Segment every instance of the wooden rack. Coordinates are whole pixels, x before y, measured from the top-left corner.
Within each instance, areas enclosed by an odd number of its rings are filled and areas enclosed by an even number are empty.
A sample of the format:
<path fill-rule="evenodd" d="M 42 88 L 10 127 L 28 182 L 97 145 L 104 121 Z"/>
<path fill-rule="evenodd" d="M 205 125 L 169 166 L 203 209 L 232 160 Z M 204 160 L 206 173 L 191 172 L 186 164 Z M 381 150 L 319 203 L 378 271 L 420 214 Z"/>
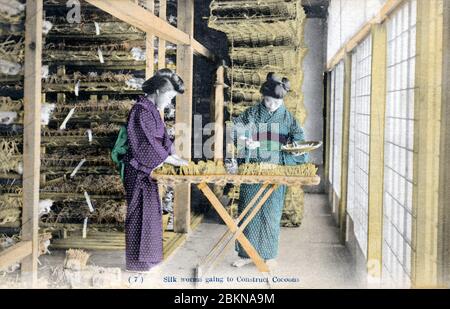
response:
<path fill-rule="evenodd" d="M 41 127 L 40 120 L 42 96 L 41 92 L 42 86 L 41 75 L 42 51 L 43 0 L 27 0 L 26 6 L 25 43 L 24 122 L 24 163 L 23 190 L 22 241 L 0 253 L 0 269 L 17 262 L 21 262 L 22 275 L 30 277 L 30 285 L 34 286 L 37 281 L 37 262 L 39 246 L 38 233 L 38 214 L 40 178 Z M 216 56 L 194 38 L 194 0 L 188 0 L 178 1 L 178 28 L 172 26 L 163 18 L 155 16 L 153 12 L 154 0 L 147 0 L 147 10 L 131 0 L 86 0 L 86 1 L 119 19 L 147 33 L 147 59 L 153 59 L 152 37 L 156 37 L 177 44 L 177 72 L 185 82 L 187 90 L 185 94 L 179 97 L 176 107 L 176 122 L 188 124 L 188 128 L 192 128 L 192 108 L 193 58 L 194 54 L 206 57 L 214 61 Z M 175 232 L 188 232 L 190 224 L 190 185 L 182 184 L 175 187 L 174 222 Z M 192 133 L 190 129 L 176 132 L 176 138 L 183 141 L 184 151 L 176 150 L 183 158 L 189 160 Z M 151 76 L 153 71 L 153 61 L 147 61 L 146 76 Z"/>

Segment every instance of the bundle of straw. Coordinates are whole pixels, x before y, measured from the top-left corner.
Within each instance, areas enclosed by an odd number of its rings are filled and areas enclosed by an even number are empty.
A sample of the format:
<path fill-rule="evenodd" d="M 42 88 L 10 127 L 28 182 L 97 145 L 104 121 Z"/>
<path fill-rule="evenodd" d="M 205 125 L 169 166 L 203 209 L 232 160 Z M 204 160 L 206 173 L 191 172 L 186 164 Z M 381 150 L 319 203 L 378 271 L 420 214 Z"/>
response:
<path fill-rule="evenodd" d="M 23 204 L 23 199 L 20 197 L 15 196 L 11 196 L 7 194 L 3 194 L 1 195 L 0 196 L 0 210 L 10 208 L 22 208 Z"/>
<path fill-rule="evenodd" d="M 0 111 L 13 112 L 18 112 L 22 110 L 23 108 L 23 100 L 13 100 L 9 97 L 0 97 Z"/>
<path fill-rule="evenodd" d="M 0 139 L 0 173 L 7 173 L 11 171 L 16 169 L 19 165 L 21 161 L 21 155 L 19 151 L 18 145 L 18 141 L 12 140 Z"/>
<path fill-rule="evenodd" d="M 251 163 L 240 165 L 238 169 L 238 175 L 265 176 L 286 176 L 309 177 L 316 176 L 318 169 L 314 164 L 304 164 L 289 166 L 265 163 Z M 208 162 L 200 161 L 197 164 L 191 161 L 187 166 L 177 167 L 166 164 L 156 170 L 152 173 L 158 175 L 186 175 L 184 176 L 193 175 L 225 175 L 227 172 L 222 161 L 206 161 Z"/>
<path fill-rule="evenodd" d="M 169 164 L 165 164 L 161 167 L 157 169 L 153 172 L 154 174 L 167 175 L 221 175 L 226 174 L 226 170 L 223 162 L 221 161 L 213 162 L 215 161 L 200 161 L 197 163 L 190 161 L 187 166 L 175 167 Z"/>
<path fill-rule="evenodd" d="M 90 254 L 80 249 L 70 249 L 66 251 L 66 256 L 64 262 L 64 268 L 66 269 L 77 270 L 81 270 L 85 268 L 87 264 L 87 262 L 90 256 Z"/>
<path fill-rule="evenodd" d="M 278 165 L 274 164 L 264 163 L 247 163 L 239 166 L 239 174 L 242 175 L 267 176 L 298 176 L 309 177 L 316 176 L 318 169 L 314 164 L 303 164 L 291 166 Z"/>
<path fill-rule="evenodd" d="M 4 209 L 0 209 L 0 226 L 9 223 L 14 223 L 20 221 L 21 211 L 19 208 L 8 208 Z"/>

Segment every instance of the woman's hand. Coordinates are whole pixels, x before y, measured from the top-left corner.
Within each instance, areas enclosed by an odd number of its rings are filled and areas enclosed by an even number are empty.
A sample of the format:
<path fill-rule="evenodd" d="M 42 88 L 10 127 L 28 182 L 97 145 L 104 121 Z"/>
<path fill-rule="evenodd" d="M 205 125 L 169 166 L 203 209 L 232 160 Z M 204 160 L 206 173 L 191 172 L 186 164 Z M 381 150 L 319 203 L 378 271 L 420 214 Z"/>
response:
<path fill-rule="evenodd" d="M 176 155 L 169 155 L 164 162 L 168 164 L 170 164 L 176 166 L 184 166 L 188 165 L 188 161 L 185 160 L 181 158 Z"/>
<path fill-rule="evenodd" d="M 247 148 L 251 149 L 249 150 L 254 150 L 258 148 L 260 148 L 261 145 L 259 141 L 248 140 L 246 143 Z"/>
<path fill-rule="evenodd" d="M 245 144 L 247 148 L 251 150 L 256 150 L 254 149 L 260 148 L 261 145 L 259 141 L 254 141 L 253 139 L 245 137 L 241 137 L 241 140 L 245 140 Z"/>
<path fill-rule="evenodd" d="M 295 157 L 297 157 L 305 154 L 305 152 L 295 152 L 291 154 Z"/>
<path fill-rule="evenodd" d="M 301 156 L 302 155 L 306 153 L 304 152 L 298 151 L 300 152 L 294 152 L 291 154 L 295 157 Z M 300 145 L 296 142 L 294 141 L 293 141 L 293 146 L 296 147 Z"/>

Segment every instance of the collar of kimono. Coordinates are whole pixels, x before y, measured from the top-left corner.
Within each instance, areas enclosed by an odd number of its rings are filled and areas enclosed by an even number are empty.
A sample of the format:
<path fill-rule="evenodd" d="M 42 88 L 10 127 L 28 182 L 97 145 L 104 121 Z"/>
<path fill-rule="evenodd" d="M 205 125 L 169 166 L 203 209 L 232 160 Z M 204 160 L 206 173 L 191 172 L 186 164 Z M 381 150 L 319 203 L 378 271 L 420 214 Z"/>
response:
<path fill-rule="evenodd" d="M 146 109 L 150 111 L 151 110 L 156 110 L 157 112 L 157 108 L 154 102 L 150 100 L 146 97 L 144 96 L 140 96 L 137 101 L 136 103 L 141 105 L 142 106 Z"/>
<path fill-rule="evenodd" d="M 261 101 L 259 105 L 260 105 L 260 109 L 264 110 L 264 111 L 272 116 L 277 113 L 283 111 L 285 107 L 284 103 L 276 110 L 272 112 L 266 107 L 263 101 Z"/>

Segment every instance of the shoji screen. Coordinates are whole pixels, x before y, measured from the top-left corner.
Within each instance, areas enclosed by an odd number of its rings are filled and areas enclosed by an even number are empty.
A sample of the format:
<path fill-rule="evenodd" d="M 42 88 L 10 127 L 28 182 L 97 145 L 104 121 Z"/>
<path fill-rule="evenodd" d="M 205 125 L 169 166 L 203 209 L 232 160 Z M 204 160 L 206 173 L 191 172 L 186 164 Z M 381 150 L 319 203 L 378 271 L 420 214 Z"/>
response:
<path fill-rule="evenodd" d="M 365 256 L 367 257 L 367 245 L 368 227 L 369 177 L 370 123 L 371 85 L 372 43 L 371 36 L 369 36 L 356 48 L 352 55 L 351 88 L 350 117 L 349 148 L 348 181 L 347 210 L 354 223 L 354 231 L 358 242 Z"/>
<path fill-rule="evenodd" d="M 340 196 L 340 192 L 341 186 L 340 182 L 341 174 L 342 141 L 343 111 L 344 87 L 344 63 L 342 60 L 336 67 L 332 73 L 332 87 L 331 108 L 330 131 L 330 172 L 331 182 L 335 192 Z"/>
<path fill-rule="evenodd" d="M 398 286 L 409 286 L 411 273 L 412 202 L 413 192 L 413 164 L 414 112 L 415 66 L 416 50 L 416 0 L 405 2 L 387 22 L 388 41 L 387 80 L 387 96 L 385 126 L 384 210 L 383 237 L 383 281 L 388 284 Z"/>

